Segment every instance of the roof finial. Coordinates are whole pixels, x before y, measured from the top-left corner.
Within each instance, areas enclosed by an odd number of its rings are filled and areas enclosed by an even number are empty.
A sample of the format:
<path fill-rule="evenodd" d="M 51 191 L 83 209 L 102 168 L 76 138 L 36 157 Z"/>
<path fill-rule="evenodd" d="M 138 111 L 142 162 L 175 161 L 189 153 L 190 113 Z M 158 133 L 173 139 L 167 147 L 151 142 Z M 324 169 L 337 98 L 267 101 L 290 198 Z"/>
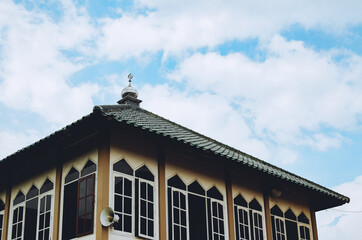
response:
<path fill-rule="evenodd" d="M 122 99 L 117 102 L 120 104 L 127 104 L 132 105 L 139 106 L 139 103 L 143 101 L 140 100 L 136 98 L 138 98 L 138 91 L 133 87 L 131 85 L 133 77 L 132 73 L 131 72 L 128 76 L 129 83 L 128 87 L 124 88 L 122 91 Z"/>
<path fill-rule="evenodd" d="M 131 87 L 131 83 L 133 78 L 133 76 L 131 72 L 128 76 L 129 82 L 129 87 Z"/>

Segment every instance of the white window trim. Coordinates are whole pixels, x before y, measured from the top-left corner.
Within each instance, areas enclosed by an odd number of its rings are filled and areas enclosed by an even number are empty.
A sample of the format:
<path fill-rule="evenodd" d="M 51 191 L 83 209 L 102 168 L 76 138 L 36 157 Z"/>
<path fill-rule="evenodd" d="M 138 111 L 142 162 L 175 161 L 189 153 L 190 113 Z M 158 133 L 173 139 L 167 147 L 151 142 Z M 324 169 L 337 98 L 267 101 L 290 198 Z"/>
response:
<path fill-rule="evenodd" d="M 310 236 L 309 240 L 312 240 L 313 238 L 311 233 L 311 229 L 310 225 L 305 223 L 299 222 L 297 222 L 298 232 L 299 236 L 298 234 L 300 240 L 308 240 L 305 238 L 301 238 L 300 227 L 304 227 L 309 229 L 309 236 Z"/>
<path fill-rule="evenodd" d="M 136 202 L 138 200 L 139 225 L 138 228 L 138 236 L 148 239 L 154 239 L 155 235 L 156 222 L 155 221 L 155 210 L 156 206 L 155 201 L 155 189 L 154 182 L 142 178 L 138 178 L 138 199 L 135 199 Z M 153 203 L 152 201 L 153 207 L 153 220 L 152 218 L 153 224 L 153 237 L 151 237 L 147 235 L 141 234 L 140 226 L 141 210 L 141 183 L 144 183 L 149 184 L 152 186 L 153 190 Z M 148 200 L 144 199 L 147 203 L 150 201 Z M 146 219 L 148 220 L 152 220 L 151 219 L 147 217 Z M 148 191 L 146 191 L 146 195 L 148 196 Z M 148 226 L 147 224 L 147 230 L 146 230 L 148 233 Z M 148 209 L 146 211 L 146 213 L 148 213 Z M 148 208 L 148 204 L 146 206 Z"/>
<path fill-rule="evenodd" d="M 22 219 L 21 224 L 22 222 L 22 231 L 20 239 L 23 239 L 24 235 L 25 217 L 25 208 L 26 198 L 24 201 L 15 205 L 13 205 L 11 213 L 12 216 L 11 221 L 11 227 L 9 231 L 9 238 L 7 239 L 13 240 L 12 235 L 12 230 L 14 225 L 13 221 L 14 217 L 14 211 L 18 208 L 23 207 Z M 19 224 L 19 222 L 18 220 L 16 224 Z M 18 239 L 20 238 L 16 238 L 14 239 Z"/>
<path fill-rule="evenodd" d="M 115 212 L 115 214 L 117 214 L 115 208 L 115 199 L 114 201 L 115 195 L 115 178 L 118 177 L 122 177 L 128 179 L 130 182 L 131 180 L 132 192 L 132 204 L 131 219 L 132 224 L 131 233 L 118 230 L 117 230 L 112 227 L 112 233 L 123 236 L 134 236 L 135 234 L 135 226 L 134 222 L 135 218 L 135 191 L 134 193 L 135 187 L 135 180 L 134 182 L 135 177 L 127 174 L 122 173 L 115 171 L 111 171 L 113 172 L 112 183 L 111 188 L 112 186 L 112 196 L 111 200 L 112 204 L 112 208 Z"/>
<path fill-rule="evenodd" d="M 111 173 L 111 186 L 112 190 L 110 192 L 111 196 L 110 197 L 110 204 L 115 212 L 115 203 L 114 199 L 115 193 L 115 177 L 122 177 L 127 179 L 131 181 L 132 185 L 132 223 L 131 233 L 118 230 L 111 228 L 111 233 L 116 235 L 128 237 L 136 237 L 137 234 L 141 237 L 149 239 L 157 239 L 158 235 L 158 230 L 156 226 L 158 226 L 158 219 L 157 215 L 158 201 L 156 188 L 157 186 L 157 181 L 151 181 L 141 178 L 135 176 L 135 172 L 138 170 L 134 170 L 133 175 L 123 173 L 116 171 L 115 172 L 111 166 L 112 175 Z M 135 230 L 136 226 L 135 218 L 136 219 L 135 213 L 136 203 L 137 200 L 135 196 L 135 188 L 136 180 L 137 178 L 139 183 L 144 182 L 151 184 L 153 187 L 153 203 L 154 207 L 153 212 L 154 229 L 153 234 L 155 236 L 151 237 L 146 235 L 140 234 L 140 228 L 138 234 Z M 140 185 L 138 191 L 139 196 L 138 201 L 140 201 Z M 138 210 L 140 216 L 140 204 L 138 204 L 139 209 Z"/>
<path fill-rule="evenodd" d="M 253 209 L 250 208 L 253 218 L 252 220 L 250 219 L 248 220 L 251 221 L 255 220 L 254 219 L 254 213 L 259 214 L 262 219 L 262 228 L 261 228 L 257 226 L 256 227 L 254 223 L 253 225 L 253 229 L 249 230 L 252 231 L 253 231 L 254 235 L 254 239 L 256 235 L 256 233 L 255 233 L 257 229 L 260 230 L 262 230 L 263 234 L 263 239 L 266 239 L 264 235 L 265 231 L 264 222 L 264 216 L 262 211 L 260 211 Z M 250 216 L 248 217 L 250 218 Z"/>
<path fill-rule="evenodd" d="M 274 215 L 273 214 L 275 221 L 275 223 L 274 224 L 276 236 L 278 236 L 278 234 L 284 236 L 285 239 L 287 240 L 286 232 L 285 219 L 285 218 Z M 283 226 L 284 232 L 278 232 L 277 229 L 277 220 L 280 220 L 283 224 Z"/>
<path fill-rule="evenodd" d="M 214 198 L 208 197 L 206 198 L 210 199 L 210 208 L 211 220 L 211 236 L 212 240 L 214 240 L 214 233 L 220 236 L 223 236 L 225 240 L 226 240 L 226 231 L 227 231 L 225 227 L 225 221 L 226 223 L 225 216 L 225 210 L 224 201 L 219 200 Z M 213 213 L 213 208 L 212 203 L 215 202 L 221 205 L 223 210 L 222 220 L 223 222 L 224 228 L 224 232 L 225 233 L 221 234 L 219 229 L 219 232 L 214 232 L 214 228 L 213 219 L 214 218 Z M 217 217 L 218 221 L 220 220 L 220 217 Z M 218 215 L 219 213 L 219 209 L 217 209 Z"/>
<path fill-rule="evenodd" d="M 237 221 L 237 227 L 239 228 L 240 225 L 245 225 L 245 224 L 240 223 L 239 218 L 239 211 L 240 209 L 245 211 L 247 212 L 248 224 L 249 225 L 246 225 L 248 227 L 249 239 L 250 237 L 250 222 L 249 209 L 247 207 L 241 206 L 234 204 L 234 207 L 238 208 L 237 209 L 236 217 Z M 239 239 L 236 240 L 245 240 L 243 239 L 242 239 L 240 235 L 241 235 L 239 230 Z"/>
<path fill-rule="evenodd" d="M 53 189 L 38 195 L 39 199 L 38 204 L 37 223 L 36 228 L 36 239 L 39 240 L 39 233 L 40 215 L 40 209 L 41 199 L 46 196 L 50 195 L 50 205 L 51 203 L 50 210 L 50 217 L 49 234 L 49 239 L 52 239 L 53 227 L 53 219 L 54 205 L 53 203 L 54 197 L 53 195 L 54 187 L 53 185 Z"/>
<path fill-rule="evenodd" d="M 169 187 L 171 190 L 171 210 L 173 211 L 174 206 L 173 201 L 173 192 L 176 191 L 185 195 L 185 202 L 186 220 L 186 234 L 187 240 L 189 239 L 189 229 L 188 224 L 189 226 L 188 206 L 188 202 L 187 197 L 188 191 L 186 190 L 184 190 L 170 186 Z M 171 227 L 174 233 L 174 221 L 173 212 L 172 214 Z M 174 234 L 172 234 L 172 239 L 170 240 L 174 240 Z M 176 225 L 179 225 L 183 227 L 183 226 L 179 224 Z M 181 235 L 181 232 L 180 233 Z"/>

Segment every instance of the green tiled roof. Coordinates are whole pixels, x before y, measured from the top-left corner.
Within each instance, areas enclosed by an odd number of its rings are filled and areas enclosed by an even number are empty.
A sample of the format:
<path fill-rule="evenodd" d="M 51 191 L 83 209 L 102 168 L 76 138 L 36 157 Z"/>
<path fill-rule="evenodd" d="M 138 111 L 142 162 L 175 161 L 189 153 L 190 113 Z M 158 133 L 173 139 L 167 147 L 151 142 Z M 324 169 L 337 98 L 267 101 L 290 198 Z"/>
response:
<path fill-rule="evenodd" d="M 30 145 L 16 152 L 0 161 L 0 169 L 6 161 L 8 162 L 26 152 L 31 150 L 36 147 L 48 146 L 45 144 L 54 144 L 65 135 L 80 126 L 93 121 L 100 116 L 103 119 L 116 121 L 116 123 L 121 123 L 150 132 L 165 138 L 173 139 L 188 146 L 229 159 L 251 168 L 265 175 L 272 176 L 283 181 L 295 184 L 319 194 L 338 201 L 334 206 L 350 202 L 349 198 L 322 186 L 303 178 L 277 167 L 249 155 L 196 132 L 152 113 L 141 108 L 125 104 L 120 105 L 110 105 L 96 106 L 92 113 L 73 123 Z"/>
<path fill-rule="evenodd" d="M 173 139 L 193 147 L 198 148 L 235 161 L 267 174 L 274 176 L 282 180 L 299 185 L 305 188 L 310 189 L 339 200 L 345 203 L 350 202 L 349 198 L 322 186 L 284 170 L 247 154 L 203 135 L 166 119 L 140 108 L 127 106 L 128 105 L 106 105 L 104 106 L 96 106 L 95 111 L 100 111 L 103 116 L 110 117 L 119 122 L 123 122 L 138 128 Z"/>

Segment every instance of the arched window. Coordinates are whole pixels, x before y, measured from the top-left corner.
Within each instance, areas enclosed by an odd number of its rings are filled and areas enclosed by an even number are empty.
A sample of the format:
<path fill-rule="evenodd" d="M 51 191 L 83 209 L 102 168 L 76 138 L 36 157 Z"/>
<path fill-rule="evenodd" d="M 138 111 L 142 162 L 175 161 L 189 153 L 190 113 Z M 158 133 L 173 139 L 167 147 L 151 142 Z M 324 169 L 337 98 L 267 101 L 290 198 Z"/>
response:
<path fill-rule="evenodd" d="M 32 185 L 32 186 L 26 195 L 25 212 L 24 236 L 31 238 L 31 237 L 35 238 L 36 236 L 36 232 L 38 213 L 38 207 L 39 193 L 39 189 L 34 185 Z"/>
<path fill-rule="evenodd" d="M 258 201 L 254 198 L 249 204 L 240 194 L 234 198 L 234 209 L 235 221 L 236 239 L 239 240 L 249 239 L 262 240 L 264 239 L 263 227 L 262 212 L 262 208 Z"/>
<path fill-rule="evenodd" d="M 198 240 L 217 240 L 225 239 L 225 226 L 224 215 L 223 196 L 215 186 L 211 188 L 207 191 L 200 185 L 198 181 L 194 181 L 187 186 L 177 174 L 167 181 L 168 211 L 168 232 L 170 240 L 179 240 L 183 239 Z"/>
<path fill-rule="evenodd" d="M 19 192 L 16 196 L 13 203 L 14 207 L 13 214 L 12 226 L 12 230 L 11 239 L 19 240 L 22 239 L 23 233 L 24 212 L 25 200 L 25 196 L 20 190 Z"/>
<path fill-rule="evenodd" d="M 114 230 L 118 232 L 123 233 L 126 235 L 137 236 L 149 239 L 153 239 L 155 234 L 155 206 L 154 181 L 155 177 L 146 165 L 141 166 L 135 172 L 125 159 L 123 159 L 113 164 L 114 188 L 114 212 L 119 215 L 121 221 L 113 224 Z"/>
<path fill-rule="evenodd" d="M 236 240 L 243 240 L 250 239 L 250 224 L 248 212 L 248 204 L 244 198 L 243 198 L 240 193 L 238 196 L 234 198 L 234 210 L 235 224 L 236 236 Z"/>
<path fill-rule="evenodd" d="M 298 220 L 299 234 L 301 240 L 309 240 L 311 239 L 310 236 L 309 220 L 303 212 L 300 212 L 302 213 L 298 216 Z"/>
<path fill-rule="evenodd" d="M 88 160 L 80 172 L 73 167 L 71 169 L 65 177 L 63 211 L 63 220 L 62 239 L 66 240 L 86 235 L 93 233 L 94 215 L 94 203 L 95 191 L 94 187 L 95 183 L 95 174 L 97 167 L 94 161 Z"/>
<path fill-rule="evenodd" d="M 186 187 L 188 191 L 187 197 L 188 207 L 189 233 L 190 239 L 206 239 L 208 234 L 207 229 L 207 223 L 206 198 L 206 193 L 203 187 L 196 180 Z"/>
<path fill-rule="evenodd" d="M 51 210 L 51 205 L 52 193 L 48 192 L 53 188 L 53 184 L 48 178 L 44 183 L 40 190 L 33 184 L 27 193 L 26 196 L 20 191 L 14 199 L 13 222 L 12 228 L 11 239 L 22 239 L 24 235 L 27 239 L 50 240 Z M 43 197 L 46 196 L 48 200 L 44 203 Z M 44 214 L 44 208 L 48 209 Z"/>
<path fill-rule="evenodd" d="M 273 240 L 286 240 L 286 233 L 285 228 L 284 215 L 280 208 L 276 205 L 271 209 L 271 218 L 272 228 Z"/>
<path fill-rule="evenodd" d="M 186 221 L 187 215 L 186 192 L 186 186 L 182 180 L 180 179 L 178 175 L 176 175 L 169 179 L 167 183 L 168 183 L 168 210 L 169 216 L 168 214 L 169 224 L 169 239 L 171 240 L 182 239 L 186 239 L 188 234 L 187 232 L 188 228 L 187 219 Z"/>
<path fill-rule="evenodd" d="M 51 239 L 51 227 L 52 205 L 52 193 L 50 192 L 53 188 L 53 182 L 48 179 L 45 180 L 47 181 L 45 181 L 40 189 L 39 205 L 39 209 L 38 218 L 39 216 L 38 225 L 37 231 L 38 233 L 38 240 L 47 240 Z"/>
<path fill-rule="evenodd" d="M 297 220 L 296 216 L 293 211 L 290 208 L 285 212 L 284 217 L 285 215 L 285 221 L 286 233 L 287 239 L 298 239 L 298 231 Z"/>
<path fill-rule="evenodd" d="M 310 240 L 310 231 L 309 220 L 303 212 L 297 217 L 294 213 L 290 207 L 284 214 L 277 205 L 275 205 L 271 210 L 272 230 L 273 236 L 273 240 L 280 239 L 285 239 L 290 240 L 294 239 L 305 240 Z"/>
<path fill-rule="evenodd" d="M 208 200 L 207 198 L 208 214 L 208 218 L 210 230 L 209 231 L 209 238 L 212 239 L 225 239 L 225 231 L 224 218 L 223 197 L 219 190 L 214 186 L 207 191 Z"/>

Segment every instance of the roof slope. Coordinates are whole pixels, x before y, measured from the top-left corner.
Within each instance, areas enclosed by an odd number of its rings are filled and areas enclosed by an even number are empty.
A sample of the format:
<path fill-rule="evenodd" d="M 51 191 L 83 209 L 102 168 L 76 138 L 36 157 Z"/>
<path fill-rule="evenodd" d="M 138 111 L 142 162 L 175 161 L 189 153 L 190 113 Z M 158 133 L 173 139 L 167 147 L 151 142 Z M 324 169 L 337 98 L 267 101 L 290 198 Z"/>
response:
<path fill-rule="evenodd" d="M 127 124 L 147 130 L 184 143 L 197 148 L 222 156 L 253 168 L 266 174 L 274 176 L 284 181 L 290 182 L 315 191 L 339 200 L 347 204 L 350 200 L 349 198 L 322 186 L 284 170 L 247 154 L 196 132 L 152 113 L 143 109 L 135 107 L 131 107 L 126 105 L 106 105 L 104 106 L 96 106 L 94 110 L 99 110 L 105 116 L 113 118 L 119 122 L 124 122 Z"/>
<path fill-rule="evenodd" d="M 46 144 L 54 144 L 58 140 L 81 125 L 94 120 L 98 119 L 99 116 L 107 120 L 112 120 L 156 134 L 166 138 L 173 139 L 194 148 L 200 149 L 234 161 L 251 168 L 265 175 L 272 176 L 283 181 L 298 185 L 304 188 L 328 197 L 337 201 L 333 206 L 337 206 L 350 201 L 349 198 L 322 186 L 284 170 L 219 142 L 164 118 L 138 107 L 124 104 L 120 105 L 111 105 L 95 106 L 92 113 L 73 123 L 26 147 L 3 159 L 0 163 L 0 168 L 5 163 L 37 147 L 46 146 Z"/>

